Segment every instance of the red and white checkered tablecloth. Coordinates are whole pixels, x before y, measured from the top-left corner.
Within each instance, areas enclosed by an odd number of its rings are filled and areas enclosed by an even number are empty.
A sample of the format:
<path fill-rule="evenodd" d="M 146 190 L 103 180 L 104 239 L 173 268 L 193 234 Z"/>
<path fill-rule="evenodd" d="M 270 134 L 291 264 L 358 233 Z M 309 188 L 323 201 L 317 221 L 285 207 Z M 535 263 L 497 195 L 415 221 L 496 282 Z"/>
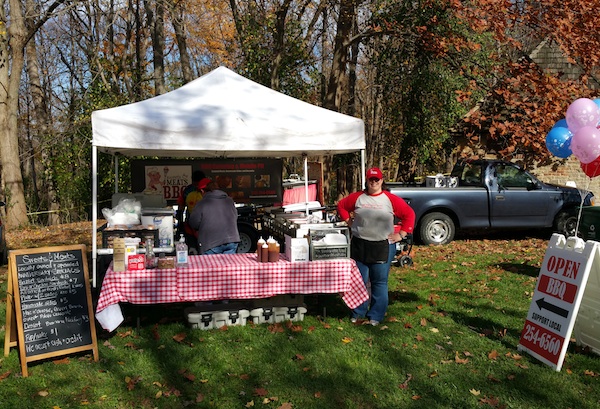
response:
<path fill-rule="evenodd" d="M 135 304 L 147 304 L 204 301 L 224 299 L 242 299 L 265 298 L 276 295 L 287 294 L 342 293 L 342 298 L 349 308 L 355 308 L 368 299 L 368 293 L 355 262 L 350 259 L 337 259 L 291 263 L 281 256 L 279 262 L 263 263 L 258 262 L 255 254 L 243 254 L 190 256 L 188 268 L 129 271 L 116 273 L 109 268 L 104 278 L 96 310 L 97 314 L 109 306 L 123 302 Z"/>

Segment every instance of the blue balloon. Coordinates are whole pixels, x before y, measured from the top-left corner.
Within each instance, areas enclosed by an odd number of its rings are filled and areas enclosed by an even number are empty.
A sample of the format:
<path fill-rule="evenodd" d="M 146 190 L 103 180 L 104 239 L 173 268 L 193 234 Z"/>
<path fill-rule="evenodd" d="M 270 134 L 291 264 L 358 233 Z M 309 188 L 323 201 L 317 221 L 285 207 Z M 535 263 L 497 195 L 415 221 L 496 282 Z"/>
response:
<path fill-rule="evenodd" d="M 572 135 L 568 128 L 564 127 L 554 127 L 548 132 L 546 139 L 546 146 L 549 151 L 555 156 L 561 158 L 565 158 L 569 157 L 572 153 L 570 146 L 571 145 Z"/>
<path fill-rule="evenodd" d="M 596 105 L 600 108 L 600 98 L 597 98 L 593 100 Z"/>
<path fill-rule="evenodd" d="M 568 128 L 567 122 L 565 118 L 563 118 L 556 122 L 553 128 L 560 127 Z"/>

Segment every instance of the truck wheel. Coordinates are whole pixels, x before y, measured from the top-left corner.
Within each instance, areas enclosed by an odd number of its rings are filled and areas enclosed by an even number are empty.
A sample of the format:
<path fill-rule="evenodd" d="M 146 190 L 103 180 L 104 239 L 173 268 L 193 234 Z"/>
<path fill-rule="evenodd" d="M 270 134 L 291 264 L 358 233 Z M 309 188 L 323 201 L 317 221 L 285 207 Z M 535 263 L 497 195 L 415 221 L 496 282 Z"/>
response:
<path fill-rule="evenodd" d="M 565 238 L 575 236 L 577 227 L 577 215 L 574 214 L 567 211 L 561 211 L 557 216 L 555 220 L 555 230 L 556 232 L 565 236 Z"/>
<path fill-rule="evenodd" d="M 424 216 L 420 224 L 419 234 L 422 242 L 427 245 L 441 245 L 450 243 L 453 239 L 455 235 L 455 224 L 451 217 L 443 213 L 435 212 Z"/>
<path fill-rule="evenodd" d="M 238 229 L 240 237 L 240 242 L 238 245 L 237 253 L 248 253 L 252 252 L 256 250 L 256 245 L 258 238 L 258 233 L 254 229 L 249 226 L 242 224 L 238 224 Z"/>

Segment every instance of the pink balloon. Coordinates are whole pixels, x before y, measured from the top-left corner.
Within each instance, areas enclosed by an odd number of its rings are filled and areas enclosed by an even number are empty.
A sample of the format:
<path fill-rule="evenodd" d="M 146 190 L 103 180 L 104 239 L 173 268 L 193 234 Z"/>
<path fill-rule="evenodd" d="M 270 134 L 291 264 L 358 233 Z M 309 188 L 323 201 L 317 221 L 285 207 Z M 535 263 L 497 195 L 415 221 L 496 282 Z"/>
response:
<path fill-rule="evenodd" d="M 574 134 L 571 141 L 571 151 L 582 164 L 586 164 L 590 163 L 600 156 L 600 130 L 593 126 L 586 126 L 581 128 L 576 132 Z"/>
<path fill-rule="evenodd" d="M 600 108 L 593 100 L 586 98 L 580 98 L 571 103 L 568 108 L 565 117 L 569 130 L 573 133 L 586 126 L 591 126 L 596 127 L 600 119 Z"/>

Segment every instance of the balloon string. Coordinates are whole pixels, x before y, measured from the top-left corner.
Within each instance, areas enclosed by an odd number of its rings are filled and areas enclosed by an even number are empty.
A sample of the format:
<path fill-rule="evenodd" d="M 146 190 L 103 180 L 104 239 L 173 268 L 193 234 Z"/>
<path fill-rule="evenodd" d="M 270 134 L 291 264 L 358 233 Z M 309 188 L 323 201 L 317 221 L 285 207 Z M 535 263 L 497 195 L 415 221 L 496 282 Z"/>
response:
<path fill-rule="evenodd" d="M 581 200 L 579 208 L 579 210 L 575 232 L 575 237 L 578 237 L 579 228 L 580 224 L 583 207 L 584 202 L 586 194 L 590 191 L 589 190 L 592 179 L 593 178 L 589 177 L 585 190 L 585 191 L 580 190 L 580 196 Z M 594 174 L 596 174 L 600 165 L 600 163 L 598 163 L 594 172 Z"/>

